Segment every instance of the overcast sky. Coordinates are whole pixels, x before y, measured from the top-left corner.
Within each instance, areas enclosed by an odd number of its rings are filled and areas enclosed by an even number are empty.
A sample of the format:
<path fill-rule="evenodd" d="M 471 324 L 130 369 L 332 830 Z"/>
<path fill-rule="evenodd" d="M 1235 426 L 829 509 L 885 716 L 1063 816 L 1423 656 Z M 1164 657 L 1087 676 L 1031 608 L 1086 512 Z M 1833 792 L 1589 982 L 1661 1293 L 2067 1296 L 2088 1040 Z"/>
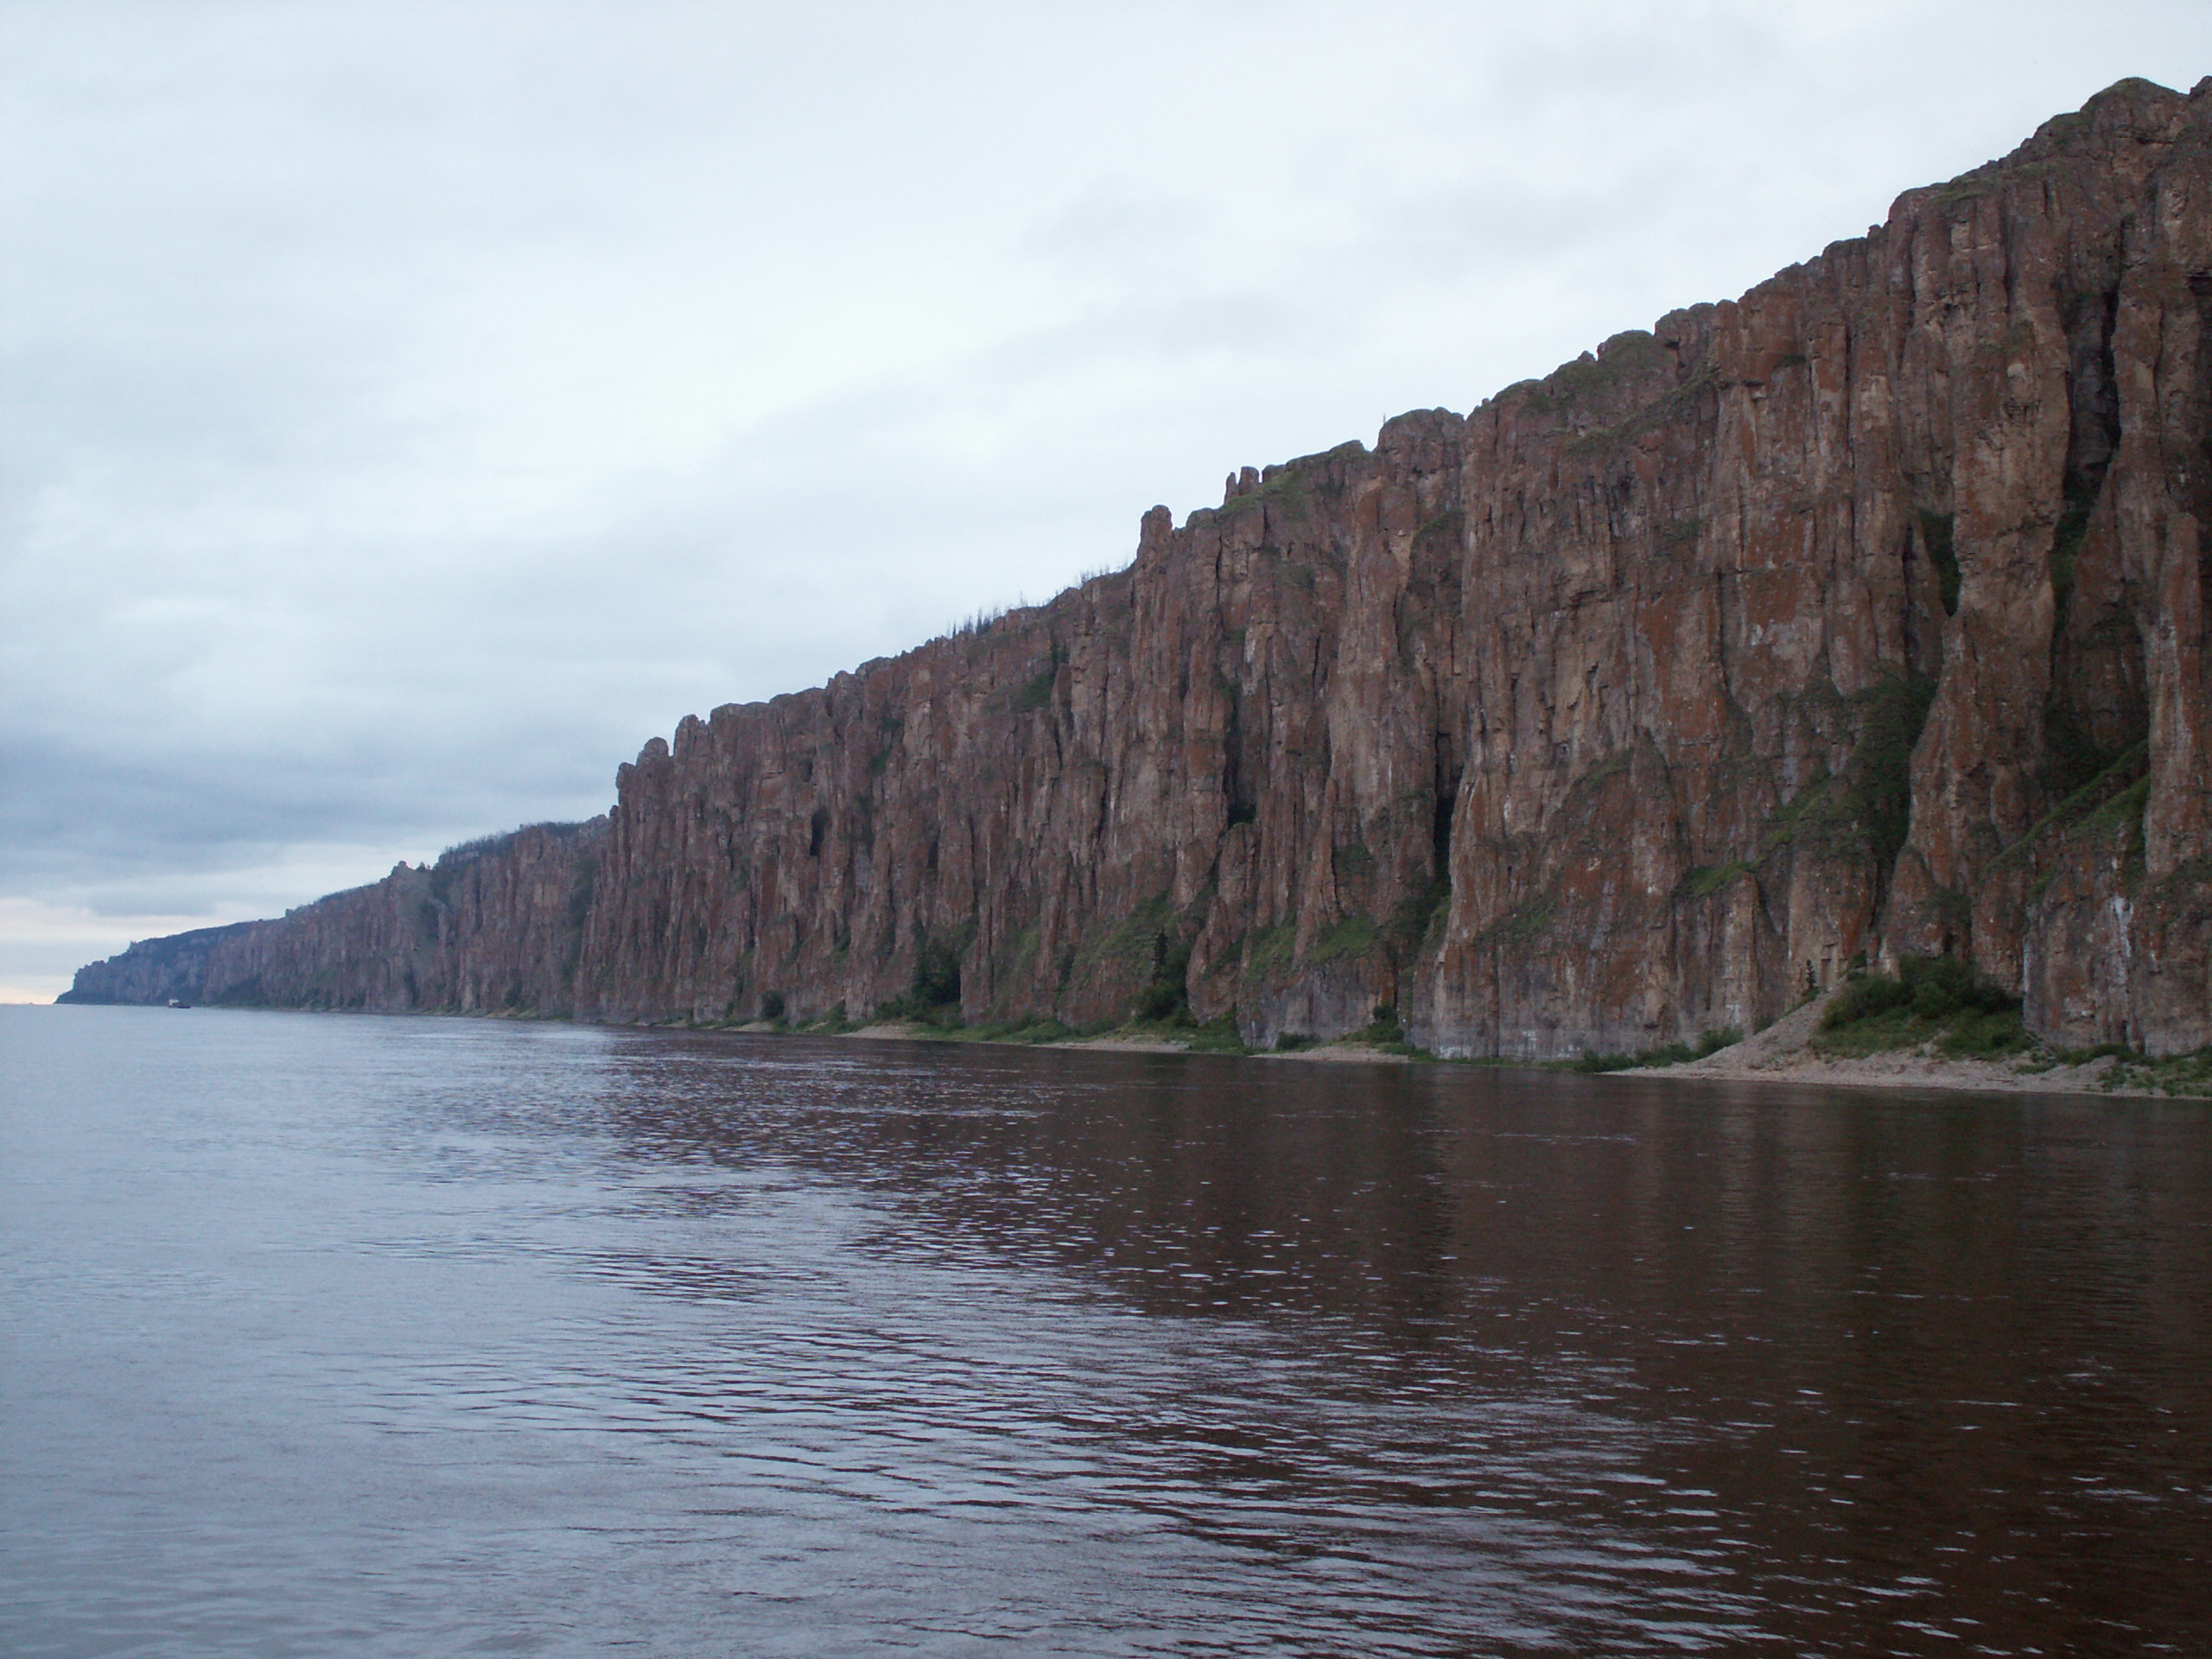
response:
<path fill-rule="evenodd" d="M 128 939 L 278 911 L 480 833 L 605 809 L 615 766 L 687 713 L 791 690 L 1130 557 L 1141 512 L 1213 505 L 1226 471 L 1330 448 L 1410 407 L 1459 409 L 1681 304 L 1727 296 L 1881 218 L 1899 191 L 1976 166 L 2125 74 L 2185 87 L 2212 69 L 2212 9 L 2203 2 L 1576 3 L 769 4 L 0 2 L 0 1000 L 42 1000 Z"/>

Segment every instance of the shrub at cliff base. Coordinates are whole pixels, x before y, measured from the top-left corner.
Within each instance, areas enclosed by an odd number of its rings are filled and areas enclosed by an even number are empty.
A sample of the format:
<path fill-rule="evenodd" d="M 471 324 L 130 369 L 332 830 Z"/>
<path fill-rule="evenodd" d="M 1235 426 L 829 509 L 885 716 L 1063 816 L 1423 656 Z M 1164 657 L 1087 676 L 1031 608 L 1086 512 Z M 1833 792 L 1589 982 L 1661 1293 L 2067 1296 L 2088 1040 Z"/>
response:
<path fill-rule="evenodd" d="M 1866 971 L 1850 977 L 1824 1014 L 1814 1043 L 1816 1052 L 1834 1058 L 1852 1058 L 1932 1042 L 1946 1058 L 1995 1058 L 2022 1052 L 2036 1046 L 2021 1022 L 2021 1001 L 1957 957 L 1902 957 L 1895 976 Z"/>

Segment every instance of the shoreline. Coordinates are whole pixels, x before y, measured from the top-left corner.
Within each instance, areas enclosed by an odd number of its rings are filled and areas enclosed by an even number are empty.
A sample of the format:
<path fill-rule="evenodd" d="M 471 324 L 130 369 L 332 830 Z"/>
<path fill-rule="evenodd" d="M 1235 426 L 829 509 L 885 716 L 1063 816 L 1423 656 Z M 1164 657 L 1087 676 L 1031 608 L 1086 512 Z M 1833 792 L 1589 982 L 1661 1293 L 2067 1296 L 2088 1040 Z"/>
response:
<path fill-rule="evenodd" d="M 1589 1077 L 1692 1082 L 1753 1082 L 1864 1090 L 2063 1095 L 2098 1099 L 2212 1102 L 2212 1095 L 2107 1083 L 2123 1063 L 2108 1053 L 2078 1064 L 1944 1058 L 1923 1045 L 1849 1058 L 1822 1057 L 1811 1046 L 1829 996 L 1825 995 L 1749 1038 L 1698 1059 L 1585 1072 L 1570 1061 L 1447 1057 L 1336 1039 L 1286 1050 L 1212 1050 L 1160 1033 L 1114 1032 L 1033 1041 L 945 1030 L 909 1022 L 878 1021 L 843 1031 L 784 1027 L 758 1020 L 741 1025 L 697 1025 L 677 1021 L 624 1025 L 500 1011 L 313 1009 L 213 1004 L 188 1006 L 226 1011 L 480 1019 L 522 1023 L 569 1023 L 597 1029 L 965 1045 L 1124 1054 L 1181 1054 L 1234 1059 L 1344 1065 L 1458 1066 L 1574 1073 Z M 157 1007 L 153 1004 L 57 1004 L 20 1006 Z"/>
<path fill-rule="evenodd" d="M 2107 1086 L 2118 1061 L 2107 1054 L 2080 1064 L 2048 1064 L 2024 1071 L 2023 1060 L 1953 1059 L 1929 1052 L 1926 1045 L 1852 1058 L 1825 1058 L 1811 1046 L 1830 996 L 1823 995 L 1750 1038 L 1699 1059 L 1580 1074 L 1592 1077 L 1685 1081 L 1758 1082 L 1872 1090 L 2064 1095 L 2104 1099 L 2181 1101 L 2209 1098 L 2145 1087 Z M 1128 1053 L 1205 1053 L 1170 1037 L 1113 1033 L 1033 1043 L 976 1036 L 957 1036 L 910 1024 L 884 1021 L 842 1033 L 791 1032 L 797 1034 Z M 1459 1059 L 1419 1052 L 1395 1052 L 1367 1044 L 1332 1041 L 1290 1050 L 1254 1051 L 1220 1058 L 1328 1064 L 1462 1065 L 1551 1071 L 1574 1071 L 1572 1062 L 1499 1059 Z M 732 1028 L 745 1034 L 780 1034 L 766 1024 Z"/>

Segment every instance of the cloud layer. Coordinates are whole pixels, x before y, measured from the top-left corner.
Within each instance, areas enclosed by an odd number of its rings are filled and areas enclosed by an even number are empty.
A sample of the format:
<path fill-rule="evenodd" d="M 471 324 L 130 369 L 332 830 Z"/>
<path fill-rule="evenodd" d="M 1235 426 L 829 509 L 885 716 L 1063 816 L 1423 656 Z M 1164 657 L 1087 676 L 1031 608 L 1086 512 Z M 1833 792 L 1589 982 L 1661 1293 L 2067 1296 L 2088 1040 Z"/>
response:
<path fill-rule="evenodd" d="M 52 995 L 74 963 L 142 934 L 272 911 L 481 831 L 603 809 L 615 765 L 685 713 L 791 690 L 1128 557 L 1144 508 L 1210 505 L 1232 468 L 1328 448 L 1406 408 L 1472 403 L 1678 304 L 1726 296 L 1879 218 L 1897 192 L 1980 163 L 2124 73 L 2185 86 L 2212 66 L 2212 30 L 2197 0 L 2166 4 L 1440 3 L 761 6 L 0 3 L 0 997 Z"/>

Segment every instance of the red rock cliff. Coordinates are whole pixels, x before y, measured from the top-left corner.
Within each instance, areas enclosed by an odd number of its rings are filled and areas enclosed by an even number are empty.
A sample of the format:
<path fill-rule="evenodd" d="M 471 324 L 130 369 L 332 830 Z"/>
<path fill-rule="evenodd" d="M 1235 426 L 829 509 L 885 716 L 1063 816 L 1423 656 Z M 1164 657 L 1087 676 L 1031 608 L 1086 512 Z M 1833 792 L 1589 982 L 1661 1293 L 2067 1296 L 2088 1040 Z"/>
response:
<path fill-rule="evenodd" d="M 480 857 L 468 897 L 417 895 L 414 937 L 399 925 L 419 870 L 260 926 L 264 996 L 331 973 L 362 1006 L 535 1007 L 609 1020 L 745 1017 L 774 992 L 798 1014 L 869 1008 L 924 978 L 957 990 L 968 1014 L 1101 1020 L 1181 989 L 1198 1018 L 1232 1013 L 1249 1039 L 1351 1029 L 1393 1002 L 1416 1040 L 1446 1053 L 1542 1057 L 1631 1048 L 1770 1019 L 1860 956 L 1953 950 L 2024 992 L 2030 1026 L 2064 1043 L 2120 1039 L 2163 1052 L 2212 1042 L 2206 594 L 2212 513 L 2212 81 L 2187 96 L 2126 81 L 1974 174 L 1900 199 L 1885 225 L 1725 303 L 1677 312 L 1476 410 L 1401 416 L 1378 440 L 1231 479 L 1224 505 L 1177 526 L 1155 508 L 1130 570 L 803 693 L 691 719 L 623 770 L 605 830 Z"/>

